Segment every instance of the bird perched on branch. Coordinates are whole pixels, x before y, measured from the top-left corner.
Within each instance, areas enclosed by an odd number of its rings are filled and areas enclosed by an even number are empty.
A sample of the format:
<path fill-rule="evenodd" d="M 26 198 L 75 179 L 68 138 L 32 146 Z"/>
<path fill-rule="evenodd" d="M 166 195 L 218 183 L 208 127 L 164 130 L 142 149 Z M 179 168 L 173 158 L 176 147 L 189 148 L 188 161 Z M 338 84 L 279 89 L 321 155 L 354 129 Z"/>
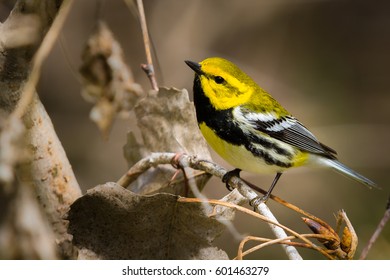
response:
<path fill-rule="evenodd" d="M 226 174 L 223 179 L 226 183 L 233 174 L 238 176 L 241 170 L 257 173 L 277 173 L 267 193 L 260 200 L 266 202 L 283 172 L 294 167 L 316 165 L 326 166 L 359 182 L 369 187 L 377 186 L 374 182 L 352 170 L 338 161 L 334 150 L 318 141 L 316 137 L 299 121 L 295 118 L 270 95 L 234 64 L 226 59 L 214 57 L 206 59 L 199 63 L 190 61 L 184 61 L 195 73 L 193 89 L 197 119 L 200 130 L 209 144 L 219 155 L 236 168 Z"/>

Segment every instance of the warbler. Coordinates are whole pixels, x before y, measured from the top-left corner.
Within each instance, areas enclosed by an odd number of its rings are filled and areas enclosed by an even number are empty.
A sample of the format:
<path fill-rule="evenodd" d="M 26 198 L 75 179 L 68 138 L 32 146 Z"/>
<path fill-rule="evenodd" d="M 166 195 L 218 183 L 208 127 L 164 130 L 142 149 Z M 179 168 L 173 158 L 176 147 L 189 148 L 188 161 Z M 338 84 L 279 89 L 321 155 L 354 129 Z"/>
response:
<path fill-rule="evenodd" d="M 374 182 L 352 170 L 337 160 L 336 151 L 318 141 L 315 136 L 251 78 L 234 64 L 226 59 L 215 57 L 211 57 L 198 63 L 186 60 L 185 62 L 195 73 L 193 88 L 194 100 L 198 125 L 204 137 L 212 148 L 229 163 L 236 168 L 225 175 L 223 182 L 233 175 L 239 176 L 241 170 L 257 173 L 277 173 L 267 193 L 260 200 L 266 202 L 283 172 L 291 168 L 302 166 L 318 165 L 327 166 L 371 188 L 377 186 Z"/>

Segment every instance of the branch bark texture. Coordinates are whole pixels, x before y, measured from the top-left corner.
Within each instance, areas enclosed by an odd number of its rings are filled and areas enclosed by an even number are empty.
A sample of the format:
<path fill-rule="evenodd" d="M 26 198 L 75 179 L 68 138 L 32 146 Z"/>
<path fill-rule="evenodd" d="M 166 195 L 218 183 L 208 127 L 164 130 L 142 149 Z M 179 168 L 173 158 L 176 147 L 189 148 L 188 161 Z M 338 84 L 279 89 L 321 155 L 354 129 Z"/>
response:
<path fill-rule="evenodd" d="M 66 232 L 66 224 L 63 217 L 71 203 L 81 195 L 80 189 L 64 150 L 56 134 L 50 119 L 38 97 L 33 90 L 38 79 L 41 66 L 57 37 L 66 15 L 61 16 L 61 7 L 66 5 L 68 11 L 71 0 L 43 1 L 20 0 L 15 5 L 7 20 L 0 24 L 0 37 L 7 33 L 6 39 L 0 41 L 0 112 L 10 119 L 24 95 L 31 93 L 28 103 L 23 105 L 24 109 L 17 116 L 22 118 L 26 130 L 24 136 L 25 149 L 29 154 L 28 160 L 17 165 L 16 176 L 19 180 L 19 185 L 25 184 L 33 186 L 33 190 L 36 194 L 54 233 L 55 241 L 60 244 L 64 244 L 70 239 Z M 22 40 L 17 38 L 22 35 L 18 31 L 21 19 L 27 19 L 27 22 L 33 22 L 28 33 L 28 39 Z M 66 257 L 70 257 L 70 252 L 62 251 Z M 56 25 L 55 32 L 50 32 L 52 25 Z M 48 40 L 44 40 L 45 36 L 52 36 Z M 27 92 L 25 84 L 30 84 Z"/>

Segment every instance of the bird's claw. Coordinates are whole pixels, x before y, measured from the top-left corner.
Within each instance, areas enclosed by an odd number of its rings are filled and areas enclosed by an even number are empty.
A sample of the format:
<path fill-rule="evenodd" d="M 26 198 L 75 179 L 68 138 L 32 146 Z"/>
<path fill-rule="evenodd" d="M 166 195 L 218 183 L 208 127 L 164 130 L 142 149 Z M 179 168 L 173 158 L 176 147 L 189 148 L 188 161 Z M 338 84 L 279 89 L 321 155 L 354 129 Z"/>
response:
<path fill-rule="evenodd" d="M 256 211 L 256 208 L 262 203 L 266 204 L 269 198 L 269 195 L 267 194 L 263 196 L 258 196 L 251 200 L 250 200 L 249 204 L 254 208 L 254 211 Z"/>
<path fill-rule="evenodd" d="M 235 176 L 239 178 L 240 178 L 240 175 L 241 169 L 236 168 L 236 169 L 229 171 L 224 174 L 222 178 L 222 182 L 226 184 L 226 188 L 230 191 L 231 191 L 235 188 L 232 188 L 229 184 L 230 179 Z"/>

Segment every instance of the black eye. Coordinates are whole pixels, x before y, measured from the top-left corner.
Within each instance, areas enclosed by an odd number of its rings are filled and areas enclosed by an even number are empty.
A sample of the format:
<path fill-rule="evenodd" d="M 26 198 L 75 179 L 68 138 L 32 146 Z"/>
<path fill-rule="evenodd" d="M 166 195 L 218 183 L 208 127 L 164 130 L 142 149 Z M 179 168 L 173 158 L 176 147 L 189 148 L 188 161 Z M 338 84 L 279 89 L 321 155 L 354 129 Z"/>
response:
<path fill-rule="evenodd" d="M 224 78 L 223 78 L 220 76 L 215 76 L 214 79 L 217 84 L 221 84 L 225 82 Z"/>

